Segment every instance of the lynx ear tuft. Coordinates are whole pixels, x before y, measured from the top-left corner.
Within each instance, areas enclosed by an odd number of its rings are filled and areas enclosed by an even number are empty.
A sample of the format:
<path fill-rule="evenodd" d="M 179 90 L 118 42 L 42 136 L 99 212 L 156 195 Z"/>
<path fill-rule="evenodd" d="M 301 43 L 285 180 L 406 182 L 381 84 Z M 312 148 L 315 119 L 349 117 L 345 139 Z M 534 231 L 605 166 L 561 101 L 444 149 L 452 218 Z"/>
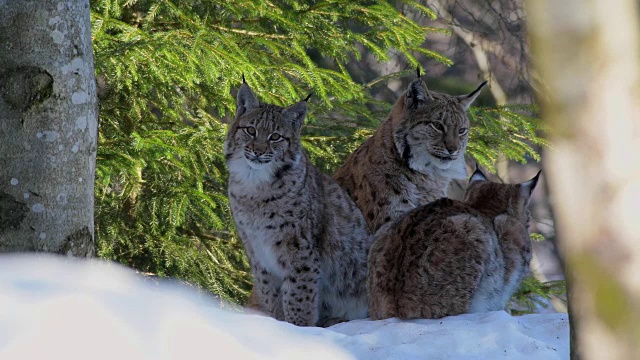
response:
<path fill-rule="evenodd" d="M 471 105 L 478 96 L 483 87 L 487 84 L 487 80 L 482 83 L 476 89 L 467 95 L 463 95 L 458 97 L 465 111 L 468 110 Z"/>
<path fill-rule="evenodd" d="M 528 198 L 530 197 L 537 184 L 542 170 L 540 170 L 533 178 L 525 182 L 520 184 L 521 185 L 521 189 L 522 195 Z"/>
<path fill-rule="evenodd" d="M 433 100 L 433 98 L 428 90 L 426 85 L 422 79 L 418 78 L 411 82 L 407 89 L 405 103 L 409 108 L 418 108 L 424 105 Z"/>
<path fill-rule="evenodd" d="M 480 169 L 478 165 L 476 165 L 476 169 L 472 175 L 469 180 L 469 184 L 479 181 L 488 181 L 487 177 L 485 175 Z"/>
<path fill-rule="evenodd" d="M 313 93 L 314 92 L 308 94 L 308 96 L 302 101 L 308 102 L 311 97 L 312 97 Z"/>
<path fill-rule="evenodd" d="M 237 95 L 236 110 L 236 119 L 237 119 L 244 114 L 258 107 L 259 103 L 256 96 L 246 82 L 243 74 L 243 83 L 240 88 Z"/>
<path fill-rule="evenodd" d="M 417 78 L 420 78 L 421 77 L 420 70 L 420 66 L 418 65 L 416 69 L 417 71 Z"/>

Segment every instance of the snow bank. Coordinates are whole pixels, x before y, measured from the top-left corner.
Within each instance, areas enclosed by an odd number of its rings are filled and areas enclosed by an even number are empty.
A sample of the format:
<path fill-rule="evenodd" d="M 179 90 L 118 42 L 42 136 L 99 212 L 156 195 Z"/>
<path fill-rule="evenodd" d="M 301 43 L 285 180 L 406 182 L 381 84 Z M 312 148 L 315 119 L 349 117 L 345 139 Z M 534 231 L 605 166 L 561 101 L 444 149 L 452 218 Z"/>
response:
<path fill-rule="evenodd" d="M 5 256 L 0 256 L 0 359 L 7 359 L 114 359 L 184 359 L 208 357 L 216 359 L 417 359 L 421 358 L 438 359 L 569 359 L 567 314 L 549 314 L 512 317 L 503 312 L 465 315 L 437 320 L 400 321 L 396 319 L 377 321 L 355 321 L 336 325 L 328 329 L 314 328 L 300 328 L 262 316 L 232 313 L 219 309 L 219 304 L 187 287 L 171 282 L 161 282 L 158 286 L 118 265 L 101 261 L 87 261 L 40 255 Z"/>
<path fill-rule="evenodd" d="M 331 330 L 344 335 L 336 339 L 335 343 L 350 351 L 356 357 L 362 359 L 476 359 L 569 359 L 568 334 L 568 322 L 565 314 L 530 315 L 513 317 L 502 311 L 482 314 L 469 314 L 436 320 L 423 320 L 401 321 L 397 319 L 391 319 L 379 321 L 357 321 L 333 326 Z"/>

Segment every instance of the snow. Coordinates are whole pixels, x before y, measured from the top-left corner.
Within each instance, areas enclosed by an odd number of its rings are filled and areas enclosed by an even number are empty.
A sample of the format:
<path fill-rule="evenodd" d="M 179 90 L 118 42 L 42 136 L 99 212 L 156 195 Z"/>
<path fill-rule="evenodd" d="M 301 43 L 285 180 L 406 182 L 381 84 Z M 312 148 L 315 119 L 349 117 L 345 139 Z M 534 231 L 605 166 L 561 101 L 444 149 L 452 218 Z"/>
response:
<path fill-rule="evenodd" d="M 497 359 L 569 359 L 569 332 L 566 314 L 538 314 L 513 317 L 504 312 L 464 315 L 435 320 L 402 321 L 395 319 L 376 321 L 360 320 L 335 325 L 330 328 L 301 328 L 263 316 L 221 310 L 219 303 L 189 287 L 170 281 L 153 282 L 117 264 L 96 260 L 89 261 L 46 255 L 0 255 L 0 359 L 115 359 L 186 359 L 207 357 L 217 359 Z"/>

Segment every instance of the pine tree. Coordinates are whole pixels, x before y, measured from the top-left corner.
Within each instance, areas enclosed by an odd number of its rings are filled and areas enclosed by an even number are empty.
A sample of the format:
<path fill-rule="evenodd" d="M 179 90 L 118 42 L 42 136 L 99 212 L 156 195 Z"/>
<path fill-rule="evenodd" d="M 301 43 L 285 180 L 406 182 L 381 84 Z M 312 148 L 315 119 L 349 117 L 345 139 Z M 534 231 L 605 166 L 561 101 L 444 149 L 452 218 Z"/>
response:
<path fill-rule="evenodd" d="M 417 54 L 427 55 L 447 64 L 449 60 L 421 46 L 431 29 L 417 24 L 397 9 L 435 16 L 431 10 L 413 1 L 404 1 L 401 8 L 382 0 L 352 1 L 253 1 L 245 2 L 192 0 L 188 1 L 100 0 L 92 3 L 93 30 L 96 65 L 101 92 L 101 111 L 96 190 L 98 255 L 124 263 L 145 272 L 181 278 L 235 302 L 241 302 L 250 285 L 247 262 L 240 242 L 235 234 L 226 196 L 227 173 L 221 151 L 227 124 L 234 114 L 235 103 L 232 93 L 239 87 L 243 73 L 262 102 L 284 105 L 298 101 L 313 91 L 303 142 L 314 163 L 330 174 L 376 128 L 391 106 L 372 97 L 375 88 L 393 78 L 414 76 Z M 540 144 L 538 119 L 527 115 L 532 107 L 503 107 L 472 110 L 473 123 L 479 124 L 472 130 L 469 153 L 490 169 L 499 153 L 520 161 L 539 157 L 530 144 Z M 358 60 L 365 53 L 373 53 L 380 62 L 386 61 L 391 52 L 402 54 L 412 68 L 366 83 L 355 82 L 345 65 Z"/>

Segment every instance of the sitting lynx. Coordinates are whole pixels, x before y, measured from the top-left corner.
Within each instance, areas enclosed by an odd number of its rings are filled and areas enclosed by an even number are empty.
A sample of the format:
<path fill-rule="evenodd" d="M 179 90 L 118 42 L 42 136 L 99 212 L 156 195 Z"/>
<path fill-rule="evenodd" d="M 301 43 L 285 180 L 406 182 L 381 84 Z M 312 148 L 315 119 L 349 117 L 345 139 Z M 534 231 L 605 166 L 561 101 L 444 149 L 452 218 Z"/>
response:
<path fill-rule="evenodd" d="M 363 216 L 343 189 L 334 181 L 314 168 L 303 150 L 300 140 L 300 130 L 306 114 L 306 100 L 285 108 L 267 104 L 260 104 L 247 84 L 243 83 L 238 93 L 236 118 L 229 128 L 225 144 L 225 154 L 229 171 L 229 200 L 236 225 L 250 261 L 253 278 L 253 305 L 274 317 L 301 326 L 324 325 L 340 321 L 367 317 L 366 276 L 367 252 L 371 241 Z"/>
<path fill-rule="evenodd" d="M 454 96 L 429 91 L 421 78 L 418 70 L 418 77 L 409 86 L 407 91 L 395 104 L 388 117 L 381 125 L 373 136 L 365 141 L 346 161 L 333 177 L 348 193 L 362 212 L 372 233 L 389 221 L 398 219 L 409 210 L 446 196 L 449 182 L 454 178 L 467 178 L 464 156 L 467 145 L 469 122 L 465 112 L 478 95 L 485 82 L 468 95 Z"/>
<path fill-rule="evenodd" d="M 501 184 L 489 182 L 480 170 L 476 170 L 470 179 L 464 202 L 443 198 L 411 211 L 399 220 L 383 226 L 376 235 L 369 256 L 369 275 L 368 286 L 370 291 L 369 314 L 373 320 L 397 316 L 402 319 L 423 318 L 437 318 L 465 313 L 493 311 L 503 309 L 529 270 L 531 247 L 528 229 L 529 213 L 526 207 L 539 175 L 522 184 Z"/>

